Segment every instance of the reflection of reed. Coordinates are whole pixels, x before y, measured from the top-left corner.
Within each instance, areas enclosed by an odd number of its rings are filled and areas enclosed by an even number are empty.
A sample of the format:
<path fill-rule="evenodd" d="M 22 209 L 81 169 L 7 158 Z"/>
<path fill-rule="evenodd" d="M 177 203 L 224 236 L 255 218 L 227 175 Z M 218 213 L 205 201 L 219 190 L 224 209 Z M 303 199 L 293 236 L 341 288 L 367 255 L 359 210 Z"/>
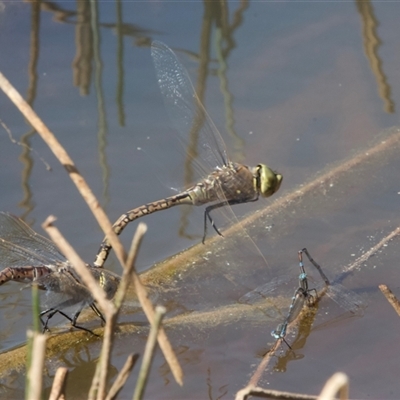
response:
<path fill-rule="evenodd" d="M 39 44 L 40 12 L 41 1 L 31 2 L 31 21 L 30 44 L 30 56 L 28 69 L 29 81 L 27 93 L 27 103 L 32 106 L 36 97 L 37 81 L 37 67 L 39 56 Z M 30 188 L 29 181 L 32 171 L 34 163 L 31 156 L 30 139 L 36 132 L 34 129 L 31 129 L 21 137 L 20 142 L 22 146 L 22 151 L 19 159 L 23 165 L 23 168 L 21 176 L 21 185 L 24 196 L 18 205 L 25 209 L 25 211 L 21 217 L 24 219 L 32 210 L 34 206 L 32 200 L 32 192 Z"/>
<path fill-rule="evenodd" d="M 232 104 L 233 102 L 233 97 L 228 87 L 227 70 L 227 63 L 222 53 L 222 30 L 217 29 L 216 36 L 216 49 L 219 66 L 217 73 L 220 80 L 220 89 L 223 95 L 225 111 L 225 129 L 232 139 L 234 148 L 233 159 L 238 162 L 242 163 L 244 159 L 244 140 L 237 133 L 234 126 L 235 122 Z"/>
<path fill-rule="evenodd" d="M 91 15 L 89 2 L 85 1 L 79 1 L 77 4 L 77 19 L 75 33 L 76 31 L 76 55 L 73 62 L 73 75 L 74 85 L 79 87 L 81 95 L 88 95 L 90 85 L 92 68 L 93 48 L 93 40 L 90 22 Z"/>
<path fill-rule="evenodd" d="M 205 92 L 206 88 L 206 82 L 208 75 L 208 65 L 210 61 L 210 44 L 212 27 L 214 22 L 217 28 L 217 57 L 220 64 L 218 75 L 221 81 L 221 90 L 224 96 L 226 115 L 226 128 L 233 139 L 236 152 L 235 157 L 236 161 L 241 161 L 243 157 L 243 140 L 236 133 L 234 127 L 234 121 L 232 107 L 232 96 L 229 91 L 226 75 L 227 67 L 226 60 L 231 50 L 235 47 L 235 43 L 233 39 L 233 33 L 240 25 L 242 21 L 242 13 L 247 9 L 248 1 L 241 1 L 239 8 L 234 14 L 233 24 L 229 25 L 228 17 L 229 13 L 226 0 L 222 0 L 219 2 L 204 2 L 204 12 L 202 28 L 200 39 L 200 51 L 198 59 L 199 65 L 197 82 L 195 89 L 200 102 L 204 103 Z M 186 187 L 193 183 L 194 177 L 193 161 L 198 155 L 197 151 L 200 130 L 205 116 L 200 111 L 196 115 L 197 120 L 192 123 L 194 128 L 190 130 L 188 143 L 187 154 L 184 164 L 184 183 Z M 183 207 L 181 210 L 181 218 L 179 230 L 179 235 L 190 239 L 194 237 L 187 233 L 188 219 L 189 215 L 193 210 L 189 207 Z M 227 49 L 222 49 L 222 38 L 227 42 Z"/>
<path fill-rule="evenodd" d="M 369 0 L 356 0 L 357 9 L 361 16 L 363 24 L 363 37 L 365 53 L 370 63 L 370 67 L 376 78 L 378 86 L 379 93 L 384 102 L 384 110 L 388 113 L 394 113 L 395 109 L 394 101 L 391 98 L 391 88 L 387 81 L 387 79 L 382 67 L 382 62 L 378 54 L 378 48 L 381 43 L 376 30 L 378 23 L 371 4 Z"/>
<path fill-rule="evenodd" d="M 103 196 L 107 204 L 109 200 L 109 167 L 107 162 L 105 149 L 107 144 L 106 136 L 107 132 L 107 123 L 102 84 L 102 62 L 100 52 L 100 43 L 101 41 L 99 29 L 98 10 L 98 5 L 97 0 L 90 0 L 91 16 L 91 24 L 93 40 L 94 69 L 95 75 L 94 83 L 98 105 L 98 140 L 99 162 L 102 170 L 103 188 Z"/>
<path fill-rule="evenodd" d="M 215 3 L 206 1 L 204 4 L 204 12 L 200 46 L 199 60 L 198 77 L 195 89 L 200 102 L 203 103 L 206 85 L 206 81 L 208 74 L 208 68 L 210 48 L 211 29 L 215 11 Z M 187 151 L 187 155 L 184 164 L 184 181 L 185 187 L 189 186 L 194 180 L 194 170 L 192 162 L 195 160 L 198 154 L 197 149 L 198 144 L 199 132 L 204 122 L 204 113 L 199 112 L 195 114 L 197 121 L 193 121 L 193 128 L 190 130 Z M 183 207 L 181 213 L 181 219 L 178 234 L 189 239 L 193 239 L 193 236 L 187 233 L 188 219 L 189 215 L 192 211 L 190 207 Z"/>
<path fill-rule="evenodd" d="M 124 75 L 123 62 L 124 51 L 123 44 L 123 32 L 122 25 L 123 27 L 122 16 L 122 9 L 121 0 L 116 0 L 117 36 L 117 70 L 118 72 L 117 81 L 116 100 L 118 112 L 118 118 L 120 126 L 125 127 L 125 116 L 123 102 Z"/>

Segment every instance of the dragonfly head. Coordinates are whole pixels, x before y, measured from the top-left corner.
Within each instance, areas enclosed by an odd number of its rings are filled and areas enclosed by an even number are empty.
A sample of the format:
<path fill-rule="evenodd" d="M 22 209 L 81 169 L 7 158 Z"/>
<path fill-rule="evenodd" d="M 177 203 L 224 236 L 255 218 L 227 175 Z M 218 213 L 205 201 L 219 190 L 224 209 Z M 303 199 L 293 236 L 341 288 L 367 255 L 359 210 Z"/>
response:
<path fill-rule="evenodd" d="M 282 175 L 272 170 L 267 166 L 263 164 L 258 164 L 254 169 L 254 173 L 256 188 L 262 197 L 268 197 L 272 195 L 277 192 L 280 187 L 283 177 Z"/>

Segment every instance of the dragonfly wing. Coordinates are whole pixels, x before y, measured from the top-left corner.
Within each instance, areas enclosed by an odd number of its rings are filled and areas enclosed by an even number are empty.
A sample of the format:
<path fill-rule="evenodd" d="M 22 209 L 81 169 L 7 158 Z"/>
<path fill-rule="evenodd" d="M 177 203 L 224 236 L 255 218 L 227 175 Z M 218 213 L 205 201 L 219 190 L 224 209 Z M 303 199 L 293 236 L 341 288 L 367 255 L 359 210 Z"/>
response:
<path fill-rule="evenodd" d="M 342 308 L 347 311 L 354 315 L 362 316 L 366 305 L 361 297 L 353 291 L 346 288 L 342 285 L 338 283 L 328 286 L 327 292 L 326 294 L 335 302 Z"/>
<path fill-rule="evenodd" d="M 0 268 L 12 267 L 16 267 L 33 266 L 33 267 L 44 266 L 54 267 L 54 263 L 53 259 L 48 257 L 43 253 L 36 252 L 0 238 Z M 64 257 L 65 264 L 67 261 Z M 58 265 L 61 261 L 57 261 Z"/>
<path fill-rule="evenodd" d="M 20 219 L 10 214 L 4 212 L 0 212 L 0 241 L 3 240 L 3 244 L 1 252 L 3 255 L 11 250 L 16 252 L 16 254 L 22 254 L 32 261 L 36 260 L 41 263 L 46 262 L 47 264 L 66 261 L 65 257 L 59 252 L 54 244 L 48 239 L 38 234 Z M 4 260 L 0 260 L 0 264 L 4 264 Z M 15 266 L 20 264 L 11 264 Z M 31 264 L 35 266 L 39 264 Z M 26 261 L 23 265 L 26 265 Z"/>
<path fill-rule="evenodd" d="M 249 304 L 251 305 L 263 300 L 266 298 L 270 297 L 277 288 L 287 283 L 294 278 L 288 275 L 283 275 L 285 276 L 275 277 L 270 281 L 258 287 L 242 296 L 237 302 L 244 304 Z"/>
<path fill-rule="evenodd" d="M 196 159 L 197 165 L 202 167 L 204 173 L 207 175 L 214 169 L 227 164 L 228 160 L 225 144 L 219 132 L 200 101 L 196 93 L 186 70 L 171 49 L 163 43 L 158 41 L 153 41 L 151 48 L 151 52 L 155 67 L 159 86 L 164 98 L 165 105 L 171 120 L 181 136 L 182 141 L 186 144 L 189 132 L 197 133 L 198 153 L 199 159 L 208 163 L 205 167 Z"/>
<path fill-rule="evenodd" d="M 76 279 L 75 274 L 71 274 L 66 268 L 61 271 L 59 270 L 44 276 L 38 279 L 37 282 L 40 286 L 47 290 L 45 302 L 46 307 L 50 307 L 56 309 L 68 308 L 77 304 L 88 304 L 93 301 L 92 297 L 88 289 Z"/>

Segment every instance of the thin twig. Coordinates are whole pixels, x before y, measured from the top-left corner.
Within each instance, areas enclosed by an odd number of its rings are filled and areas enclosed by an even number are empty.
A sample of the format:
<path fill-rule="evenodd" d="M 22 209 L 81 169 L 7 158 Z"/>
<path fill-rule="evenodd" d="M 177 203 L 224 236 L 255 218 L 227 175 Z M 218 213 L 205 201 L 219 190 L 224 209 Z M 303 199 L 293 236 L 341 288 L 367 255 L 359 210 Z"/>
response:
<path fill-rule="evenodd" d="M 65 398 L 65 391 L 66 381 L 68 374 L 68 369 L 65 367 L 59 367 L 56 372 L 53 382 L 52 388 L 50 393 L 49 400 L 64 400 Z"/>
<path fill-rule="evenodd" d="M 144 394 L 144 392 L 147 382 L 149 373 L 153 358 L 154 358 L 155 346 L 157 342 L 157 338 L 162 319 L 166 312 L 165 307 L 161 306 L 157 306 L 155 312 L 155 317 L 151 325 L 151 328 L 144 352 L 143 359 L 138 378 L 133 397 L 133 400 L 141 400 Z"/>
<path fill-rule="evenodd" d="M 183 372 L 178 360 L 168 339 L 163 326 L 161 326 L 158 335 L 158 342 L 161 349 L 175 379 L 177 383 L 181 386 L 183 385 Z M 148 297 L 146 288 L 142 283 L 137 273 L 133 269 L 132 276 L 135 288 L 135 290 L 141 305 L 146 316 L 149 321 L 154 321 L 155 313 L 151 302 Z"/>
<path fill-rule="evenodd" d="M 379 288 L 384 295 L 388 301 L 392 306 L 400 317 L 400 302 L 388 287 L 387 285 L 382 284 L 378 286 L 380 287 Z"/>
<path fill-rule="evenodd" d="M 139 354 L 132 354 L 128 356 L 128 357 L 123 367 L 119 373 L 108 393 L 105 400 L 114 400 L 124 385 L 136 363 L 139 357 Z"/>
<path fill-rule="evenodd" d="M 83 261 L 72 247 L 61 234 L 57 227 L 52 224 L 57 219 L 53 216 L 49 216 L 42 225 L 52 240 L 57 246 L 61 252 L 69 261 L 90 291 L 96 301 L 107 318 L 111 316 L 115 308 L 112 302 L 107 299 L 104 290 L 99 285 Z"/>
<path fill-rule="evenodd" d="M 391 240 L 396 236 L 400 234 L 400 227 L 398 227 L 382 239 L 379 243 L 372 247 L 366 252 L 356 260 L 352 263 L 351 263 L 343 269 L 343 272 L 348 272 L 353 270 L 358 267 L 365 262 L 373 255 L 383 247 Z"/>
<path fill-rule="evenodd" d="M 113 230 L 112 225 L 93 193 L 68 154 L 58 141 L 54 135 L 47 127 L 31 107 L 5 77 L 0 71 L 0 87 L 4 92 L 16 106 L 43 139 L 66 170 L 82 196 L 88 205 L 97 220 L 103 231 L 109 239 L 119 261 L 123 266 L 126 256 L 123 247 L 119 239 Z"/>
<path fill-rule="evenodd" d="M 236 393 L 235 400 L 246 400 L 250 396 L 254 396 L 262 398 L 274 399 L 285 400 L 317 400 L 317 396 L 308 395 L 281 391 L 264 389 L 260 387 L 252 386 L 247 386 L 246 388 L 242 389 Z"/>
<path fill-rule="evenodd" d="M 140 245 L 144 235 L 147 230 L 147 226 L 143 223 L 139 223 L 131 245 L 131 246 L 126 263 L 124 266 L 123 274 L 121 280 L 118 290 L 115 296 L 114 302 L 116 306 L 117 310 L 119 310 L 124 300 L 127 290 L 132 279 L 131 276 L 134 269 L 135 263 Z"/>
<path fill-rule="evenodd" d="M 111 357 L 111 353 L 116 322 L 119 314 L 119 310 L 123 301 L 131 279 L 130 275 L 132 270 L 134 269 L 134 265 L 140 245 L 142 241 L 147 228 L 145 224 L 141 223 L 137 228 L 130 247 L 129 256 L 126 262 L 123 266 L 124 270 L 123 276 L 121 281 L 116 300 L 118 304 L 114 309 L 112 314 L 106 324 L 104 334 L 104 340 L 101 353 L 99 370 L 96 368 L 95 376 L 93 379 L 92 386 L 90 391 L 91 395 L 97 391 L 97 399 L 104 399 L 107 393 L 106 389 L 109 364 Z"/>
<path fill-rule="evenodd" d="M 349 397 L 349 380 L 346 374 L 341 372 L 337 372 L 330 378 L 328 380 L 325 384 L 317 400 L 331 400 L 336 399 L 337 394 L 339 394 L 339 400 L 347 400 Z"/>
<path fill-rule="evenodd" d="M 28 390 L 28 394 L 26 398 L 30 400 L 40 400 L 42 396 L 43 374 L 44 363 L 46 346 L 46 340 L 47 338 L 45 334 L 38 333 L 28 330 L 27 334 L 28 338 L 32 338 L 32 347 L 31 362 L 30 367 L 27 374 L 29 383 L 27 390 Z"/>

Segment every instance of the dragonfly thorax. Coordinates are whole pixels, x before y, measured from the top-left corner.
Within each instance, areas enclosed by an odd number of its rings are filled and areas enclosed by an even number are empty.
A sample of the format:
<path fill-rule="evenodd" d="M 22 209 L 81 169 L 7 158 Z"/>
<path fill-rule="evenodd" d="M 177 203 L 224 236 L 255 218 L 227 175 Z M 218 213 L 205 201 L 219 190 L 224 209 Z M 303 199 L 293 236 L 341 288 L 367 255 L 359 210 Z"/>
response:
<path fill-rule="evenodd" d="M 258 197 L 258 192 L 254 184 L 254 178 L 253 173 L 248 166 L 237 163 L 229 163 L 215 170 L 203 180 L 191 188 L 186 191 L 190 194 L 191 201 L 193 205 L 200 205 L 215 201 L 234 201 L 238 203 L 243 202 L 252 201 Z"/>

